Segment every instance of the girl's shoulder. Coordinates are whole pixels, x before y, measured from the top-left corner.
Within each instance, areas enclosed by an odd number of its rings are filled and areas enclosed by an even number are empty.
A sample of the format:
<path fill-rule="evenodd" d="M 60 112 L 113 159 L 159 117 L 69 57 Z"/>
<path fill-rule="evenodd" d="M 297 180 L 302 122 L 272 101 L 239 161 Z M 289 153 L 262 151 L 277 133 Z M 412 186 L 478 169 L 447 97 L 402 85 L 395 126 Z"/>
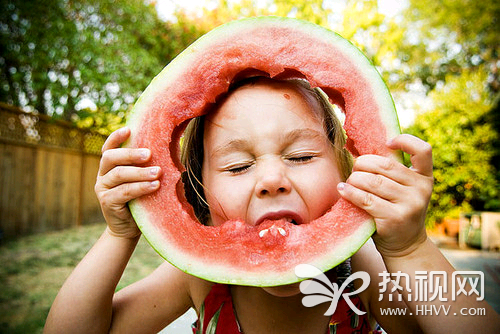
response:
<path fill-rule="evenodd" d="M 210 292 L 215 283 L 207 281 L 191 275 L 185 273 L 188 286 L 189 293 L 193 303 L 193 306 L 197 312 L 200 310 L 201 306 Z"/>
<path fill-rule="evenodd" d="M 194 278 L 178 269 L 167 262 L 163 262 L 159 267 L 146 277 L 122 289 L 116 293 L 113 299 L 113 304 L 114 310 L 121 314 L 121 318 L 128 322 L 137 321 L 137 314 L 141 315 L 140 322 L 144 328 L 162 328 L 176 319 L 179 315 L 184 313 L 191 307 L 195 307 L 202 304 L 199 300 L 203 297 L 204 291 L 211 289 L 204 283 L 200 279 Z M 143 311 L 148 309 L 148 313 Z"/>
<path fill-rule="evenodd" d="M 169 292 L 177 295 L 181 294 L 184 298 L 188 297 L 192 302 L 192 306 L 197 309 L 203 302 L 205 298 L 209 293 L 214 283 L 204 280 L 186 273 L 167 262 L 163 262 L 148 278 L 150 281 L 158 283 L 156 289 Z"/>

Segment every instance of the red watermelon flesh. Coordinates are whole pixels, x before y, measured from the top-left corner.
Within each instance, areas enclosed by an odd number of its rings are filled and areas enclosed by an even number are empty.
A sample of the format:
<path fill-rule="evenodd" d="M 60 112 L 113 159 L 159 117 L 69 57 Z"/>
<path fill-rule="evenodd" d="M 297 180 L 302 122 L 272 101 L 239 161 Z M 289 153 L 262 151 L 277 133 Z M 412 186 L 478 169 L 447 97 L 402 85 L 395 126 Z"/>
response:
<path fill-rule="evenodd" d="M 127 123 L 133 132 L 128 147 L 149 147 L 152 153 L 151 165 L 161 166 L 163 170 L 160 189 L 152 195 L 145 196 L 131 202 L 130 207 L 136 221 L 146 238 L 157 251 L 170 262 L 182 270 L 205 279 L 218 282 L 257 286 L 269 286 L 292 283 L 300 279 L 294 275 L 294 266 L 304 263 L 312 264 L 322 270 L 330 269 L 356 252 L 375 230 L 373 221 L 366 213 L 341 198 L 327 214 L 307 224 L 293 225 L 284 221 L 267 221 L 257 226 L 251 226 L 239 221 L 229 221 L 218 227 L 204 226 L 196 220 L 184 197 L 180 174 L 183 169 L 179 160 L 179 139 L 187 120 L 204 114 L 232 82 L 251 72 L 264 73 L 273 78 L 303 77 L 314 87 L 321 87 L 335 104 L 341 107 L 346 116 L 344 127 L 349 138 L 347 147 L 354 155 L 371 154 L 388 155 L 392 153 L 385 146 L 386 141 L 399 133 L 399 125 L 390 93 L 377 71 L 360 51 L 347 41 L 331 31 L 303 21 L 287 18 L 262 17 L 235 21 L 215 29 L 198 40 L 171 62 L 151 83 L 135 105 Z"/>

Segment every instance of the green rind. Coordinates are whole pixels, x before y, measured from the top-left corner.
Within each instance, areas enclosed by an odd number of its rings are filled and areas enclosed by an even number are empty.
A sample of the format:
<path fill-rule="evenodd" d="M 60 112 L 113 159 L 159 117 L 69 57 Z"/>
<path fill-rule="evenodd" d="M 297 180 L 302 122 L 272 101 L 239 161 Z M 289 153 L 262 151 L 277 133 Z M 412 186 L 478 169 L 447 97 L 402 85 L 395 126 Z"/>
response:
<path fill-rule="evenodd" d="M 379 74 L 365 55 L 349 42 L 333 32 L 308 22 L 288 18 L 260 17 L 234 21 L 221 26 L 204 35 L 184 51 L 166 67 L 161 73 L 156 76 L 137 102 L 127 121 L 127 125 L 132 129 L 132 135 L 141 124 L 156 96 L 162 93 L 165 88 L 181 77 L 185 68 L 195 59 L 199 58 L 205 48 L 209 47 L 218 41 L 244 32 L 247 28 L 257 25 L 261 26 L 266 25 L 282 24 L 303 31 L 316 38 L 329 41 L 336 49 L 343 49 L 350 59 L 355 58 L 356 63 L 371 84 L 369 88 L 377 92 L 377 102 L 386 112 L 381 115 L 387 134 L 387 138 L 393 137 L 400 133 L 399 124 L 395 110 L 394 102 L 387 87 Z M 197 257 L 185 253 L 169 244 L 156 229 L 154 222 L 150 222 L 148 212 L 138 199 L 129 203 L 133 215 L 144 235 L 153 248 L 166 259 L 183 271 L 207 280 L 223 283 L 258 286 L 280 285 L 299 281 L 292 268 L 286 274 L 280 273 L 267 272 L 265 276 L 260 272 L 242 271 L 235 273 L 228 272 L 231 268 L 219 267 L 214 263 L 207 265 L 197 262 Z M 375 225 L 371 219 L 361 223 L 358 232 L 345 239 L 346 248 L 336 245 L 336 249 L 343 248 L 335 254 L 326 254 L 317 258 L 312 264 L 325 271 L 337 265 L 353 254 L 368 240 L 375 230 Z"/>

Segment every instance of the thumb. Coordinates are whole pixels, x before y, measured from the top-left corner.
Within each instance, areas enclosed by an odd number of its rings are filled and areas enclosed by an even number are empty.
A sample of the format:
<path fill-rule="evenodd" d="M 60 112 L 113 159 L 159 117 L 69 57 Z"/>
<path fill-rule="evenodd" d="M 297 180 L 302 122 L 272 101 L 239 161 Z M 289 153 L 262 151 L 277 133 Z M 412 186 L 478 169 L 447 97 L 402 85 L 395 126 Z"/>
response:
<path fill-rule="evenodd" d="M 394 138 L 387 143 L 387 145 L 390 149 L 399 150 L 407 153 L 411 156 L 410 160 L 412 165 L 412 169 L 418 173 L 422 175 L 429 176 L 433 176 L 432 148 L 430 144 L 414 136 L 407 134 L 403 134 Z"/>

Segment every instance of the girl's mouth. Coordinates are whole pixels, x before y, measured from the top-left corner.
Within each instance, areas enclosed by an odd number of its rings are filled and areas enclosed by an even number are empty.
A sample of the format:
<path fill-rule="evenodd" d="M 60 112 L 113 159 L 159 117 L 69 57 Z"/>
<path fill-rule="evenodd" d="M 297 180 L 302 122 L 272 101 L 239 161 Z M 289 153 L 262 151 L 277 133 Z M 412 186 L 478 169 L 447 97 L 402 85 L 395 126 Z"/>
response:
<path fill-rule="evenodd" d="M 279 210 L 281 211 L 270 212 L 265 214 L 259 218 L 256 222 L 256 226 L 260 225 L 262 223 L 267 220 L 270 221 L 284 220 L 289 223 L 295 225 L 299 225 L 304 223 L 304 219 L 297 213 L 292 211 L 286 210 Z"/>

